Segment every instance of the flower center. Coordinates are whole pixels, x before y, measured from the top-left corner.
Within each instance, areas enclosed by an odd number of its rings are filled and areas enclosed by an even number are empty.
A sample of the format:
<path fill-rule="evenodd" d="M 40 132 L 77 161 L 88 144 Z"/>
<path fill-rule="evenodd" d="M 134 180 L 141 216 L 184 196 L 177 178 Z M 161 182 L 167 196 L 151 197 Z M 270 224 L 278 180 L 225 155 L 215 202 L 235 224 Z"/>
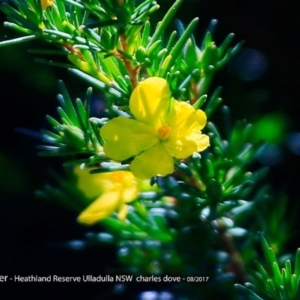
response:
<path fill-rule="evenodd" d="M 158 137 L 162 140 L 166 140 L 169 136 L 171 132 L 171 128 L 167 125 L 165 124 L 159 128 L 157 132 L 158 132 Z"/>
<path fill-rule="evenodd" d="M 136 181 L 134 177 L 131 172 L 125 171 L 115 171 L 110 173 L 110 180 L 114 183 L 115 187 L 129 188 L 134 186 L 136 183 Z"/>
<path fill-rule="evenodd" d="M 112 172 L 110 175 L 112 181 L 118 184 L 123 184 L 125 180 L 125 175 L 124 173 L 119 171 L 114 171 L 116 172 Z"/>

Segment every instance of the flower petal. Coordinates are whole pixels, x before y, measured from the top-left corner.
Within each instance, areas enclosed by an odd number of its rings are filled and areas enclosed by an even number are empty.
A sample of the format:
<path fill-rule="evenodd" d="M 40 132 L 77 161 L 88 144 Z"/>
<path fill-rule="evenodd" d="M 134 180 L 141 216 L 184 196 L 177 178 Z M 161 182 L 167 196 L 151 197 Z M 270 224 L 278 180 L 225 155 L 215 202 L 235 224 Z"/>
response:
<path fill-rule="evenodd" d="M 124 204 L 123 203 L 119 210 L 118 217 L 118 218 L 120 221 L 124 221 L 127 215 L 128 211 L 128 205 Z"/>
<path fill-rule="evenodd" d="M 145 151 L 136 157 L 132 162 L 130 168 L 135 177 L 144 179 L 154 177 L 152 176 L 159 175 L 164 176 L 170 174 L 174 171 L 174 163 L 173 159 L 167 152 L 165 148 L 162 143 L 158 143 L 158 144 Z"/>
<path fill-rule="evenodd" d="M 196 122 L 199 130 L 201 130 L 205 126 L 206 122 L 206 117 L 205 113 L 201 110 L 196 110 L 189 104 L 185 102 L 174 100 L 174 108 L 168 116 L 167 122 L 170 127 L 175 129 L 175 133 L 177 130 L 177 134 L 184 135 L 191 130 L 192 130 Z"/>
<path fill-rule="evenodd" d="M 88 167 L 84 168 L 77 166 L 74 168 L 74 172 L 77 176 L 77 187 L 84 193 L 86 197 L 93 200 L 103 193 L 111 190 L 115 190 L 121 187 L 126 186 L 136 186 L 136 181 L 134 177 L 131 172 L 127 171 L 117 171 L 100 173 L 94 174 L 89 174 L 92 168 Z"/>
<path fill-rule="evenodd" d="M 198 151 L 197 145 L 196 141 L 187 139 L 186 137 L 182 137 L 178 138 L 174 137 L 176 138 L 171 138 L 167 140 L 164 144 L 164 145 L 166 149 L 169 154 L 170 155 L 179 159 L 187 158 L 188 157 L 194 153 Z"/>
<path fill-rule="evenodd" d="M 207 117 L 204 111 L 203 111 L 199 109 L 197 109 L 196 112 L 196 119 L 200 127 L 199 129 L 201 129 L 199 130 L 203 129 L 206 124 L 207 118 Z"/>
<path fill-rule="evenodd" d="M 102 175 L 101 177 L 99 172 L 99 174 L 93 174 L 93 175 L 88 172 L 90 172 L 92 168 L 81 168 L 78 166 L 74 167 L 74 172 L 77 176 L 77 187 L 84 193 L 86 197 L 90 199 L 94 199 L 100 195 L 103 191 L 103 187 L 101 183 L 102 181 Z"/>
<path fill-rule="evenodd" d="M 127 203 L 132 201 L 136 199 L 138 195 L 138 190 L 136 184 L 132 185 L 133 186 L 128 186 L 124 188 L 121 192 L 121 198 L 122 202 Z"/>
<path fill-rule="evenodd" d="M 183 159 L 188 157 L 192 155 L 193 153 L 202 151 L 206 149 L 209 145 L 209 138 L 208 136 L 203 134 L 199 131 L 191 134 L 185 137 L 183 137 L 176 139 L 170 139 L 164 143 L 165 147 L 169 154 L 170 155 L 179 159 Z"/>
<path fill-rule="evenodd" d="M 142 82 L 134 89 L 130 99 L 130 109 L 135 118 L 141 122 L 155 127 L 155 129 L 160 127 L 164 121 L 170 107 L 171 96 L 171 92 L 168 84 L 166 80 L 162 78 L 156 77 L 150 77 Z"/>
<path fill-rule="evenodd" d="M 197 143 L 197 152 L 199 152 L 203 151 L 208 147 L 210 146 L 209 138 L 210 137 L 204 134 L 195 133 L 197 134 L 193 134 L 188 138 L 190 138 Z"/>
<path fill-rule="evenodd" d="M 120 198 L 120 191 L 113 191 L 109 192 L 106 192 L 90 205 L 79 215 L 78 220 L 79 222 L 84 224 L 91 225 L 113 214 L 113 213 L 117 208 L 119 204 Z"/>
<path fill-rule="evenodd" d="M 136 155 L 158 143 L 158 139 L 154 130 L 154 129 L 142 123 L 132 119 L 126 118 L 121 116 L 113 119 L 109 121 L 101 128 L 100 133 L 105 140 L 104 149 L 105 154 L 112 159 L 120 161 L 124 160 Z"/>
<path fill-rule="evenodd" d="M 196 110 L 189 104 L 185 102 L 174 101 L 174 110 L 172 110 L 168 116 L 168 124 L 172 130 L 170 136 L 164 143 L 165 147 L 170 155 L 179 159 L 186 158 L 196 152 L 202 151 L 209 146 L 209 141 L 208 136 L 201 134 L 200 130 L 203 128 L 206 122 L 206 116 L 204 112 L 200 110 Z"/>

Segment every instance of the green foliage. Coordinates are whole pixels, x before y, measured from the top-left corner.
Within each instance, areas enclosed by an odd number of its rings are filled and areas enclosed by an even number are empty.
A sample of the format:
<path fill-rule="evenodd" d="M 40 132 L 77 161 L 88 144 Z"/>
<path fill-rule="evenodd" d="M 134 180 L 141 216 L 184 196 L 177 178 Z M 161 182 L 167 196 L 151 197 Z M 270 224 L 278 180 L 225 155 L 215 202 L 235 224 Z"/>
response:
<path fill-rule="evenodd" d="M 192 276 L 206 276 L 210 278 L 208 283 L 191 287 L 186 281 L 174 287 L 183 296 L 206 294 L 212 299 L 221 298 L 224 293 L 234 298 L 233 282 L 246 282 L 248 267 L 259 255 L 255 250 L 258 231 L 262 231 L 278 254 L 282 250 L 289 235 L 290 228 L 286 221 L 286 196 L 275 195 L 266 181 L 268 169 L 257 163 L 257 158 L 264 147 L 265 132 L 277 119 L 268 119 L 253 125 L 244 120 L 236 121 L 232 127 L 229 107 L 221 106 L 221 86 L 210 92 L 211 83 L 214 76 L 240 48 L 242 43 L 230 47 L 235 35 L 229 34 L 218 47 L 214 41 L 212 34 L 214 22 L 198 46 L 193 35 L 199 19 L 194 19 L 186 27 L 178 21 L 177 28 L 168 37 L 165 32 L 184 0 L 177 0 L 157 25 L 153 27 L 150 17 L 159 7 L 156 1 L 144 0 L 137 7 L 134 0 L 92 0 L 57 0 L 47 7 L 36 0 L 14 0 L 12 4 L 2 3 L 1 8 L 9 20 L 5 26 L 19 32 L 21 37 L 8 41 L 1 42 L 0 46 L 8 46 L 37 39 L 46 42 L 49 49 L 29 49 L 32 54 L 49 57 L 35 59 L 47 65 L 65 68 L 104 94 L 106 118 L 91 117 L 90 111 L 92 88 L 88 88 L 84 100 L 72 100 L 63 82 L 59 81 L 60 94 L 56 118 L 46 116 L 50 129 L 42 130 L 39 134 L 23 129 L 19 131 L 38 137 L 44 143 L 38 147 L 40 156 L 61 156 L 65 160 L 66 176 L 53 175 L 55 186 L 47 185 L 36 193 L 40 198 L 59 201 L 79 213 L 96 199 L 90 199 L 79 189 L 77 180 L 74 175 L 74 167 L 91 167 L 90 173 L 104 173 L 120 170 L 129 170 L 129 161 L 113 162 L 104 153 L 100 128 L 111 119 L 120 116 L 132 117 L 128 102 L 135 87 L 147 77 L 161 77 L 167 80 L 174 98 L 189 103 L 196 109 L 202 108 L 209 120 L 203 131 L 210 138 L 210 148 L 185 159 L 174 159 L 175 172 L 167 177 L 155 176 L 150 180 L 155 189 L 142 190 L 130 203 L 126 219 L 120 220 L 116 211 L 100 222 L 106 232 L 91 234 L 87 239 L 91 244 L 112 243 L 118 250 L 117 255 L 122 265 L 121 273 Z M 300 249 L 297 253 L 295 273 L 293 275 L 289 260 L 280 272 L 274 253 L 264 239 L 263 248 L 268 264 L 266 269 L 259 263 L 251 284 L 239 285 L 238 289 L 253 299 L 298 299 L 300 295 L 298 287 L 300 264 Z M 221 110 L 221 115 L 225 121 L 220 127 L 212 121 L 217 108 Z M 268 136 L 268 141 L 275 142 L 282 138 L 283 126 L 278 126 L 277 134 Z M 279 206 L 269 205 L 276 200 Z M 215 291 L 216 284 L 220 290 Z"/>
<path fill-rule="evenodd" d="M 73 104 L 67 91 L 62 81 L 60 81 L 59 84 L 62 94 L 57 95 L 61 106 L 56 109 L 61 120 L 59 121 L 50 116 L 46 116 L 47 120 L 52 127 L 52 131 L 46 130 L 42 130 L 40 135 L 36 136 L 42 141 L 48 145 L 37 146 L 41 150 L 38 155 L 45 156 L 65 156 L 69 155 L 82 154 L 82 153 L 91 155 L 99 153 L 102 148 L 102 141 L 99 133 L 98 122 L 104 122 L 100 119 L 95 121 L 89 117 L 90 100 L 92 89 L 89 88 L 86 95 L 86 99 L 84 103 L 79 99 L 76 99 L 75 105 Z M 31 134 L 31 132 L 23 129 L 19 129 L 20 132 Z M 101 154 L 97 155 L 97 159 L 103 159 L 106 157 Z M 89 159 L 93 160 L 94 156 Z"/>
<path fill-rule="evenodd" d="M 273 249 L 268 244 L 265 238 L 262 238 L 262 245 L 266 263 L 265 267 L 259 263 L 256 264 L 256 271 L 252 272 L 251 283 L 246 283 L 245 286 L 237 285 L 238 290 L 251 298 L 248 299 L 283 300 L 297 300 L 300 296 L 300 249 L 298 249 L 296 254 L 294 270 L 292 270 L 292 266 L 290 260 L 286 260 L 283 269 L 282 267 L 281 271 Z"/>
<path fill-rule="evenodd" d="M 36 49 L 30 51 L 37 54 L 48 55 L 65 55 L 71 64 L 59 61 L 39 58 L 35 61 L 53 66 L 68 68 L 75 74 L 106 94 L 109 102 L 113 102 L 120 106 L 128 105 L 130 95 L 138 80 L 146 75 L 167 78 L 175 97 L 193 103 L 207 93 L 209 85 L 216 71 L 226 64 L 232 56 L 237 52 L 241 44 L 229 48 L 234 35 L 230 34 L 218 48 L 215 44 L 209 31 L 206 36 L 201 48 L 197 46 L 192 34 L 199 20 L 195 19 L 184 29 L 181 24 L 181 30 L 173 32 L 165 45 L 164 31 L 170 23 L 183 0 L 175 2 L 163 19 L 155 28 L 153 35 L 150 35 L 151 26 L 148 20 L 151 14 L 159 8 L 155 1 L 145 0 L 135 9 L 132 1 L 117 1 L 113 4 L 109 1 L 84 1 L 78 2 L 57 0 L 52 6 L 42 10 L 35 0 L 29 0 L 28 5 L 21 1 L 17 1 L 12 5 L 4 3 L 1 8 L 8 16 L 9 22 L 5 22 L 5 26 L 12 29 L 28 35 L 17 39 L 1 42 L 0 47 L 29 41 L 33 39 L 40 39 L 51 43 L 60 49 L 47 51 Z"/>

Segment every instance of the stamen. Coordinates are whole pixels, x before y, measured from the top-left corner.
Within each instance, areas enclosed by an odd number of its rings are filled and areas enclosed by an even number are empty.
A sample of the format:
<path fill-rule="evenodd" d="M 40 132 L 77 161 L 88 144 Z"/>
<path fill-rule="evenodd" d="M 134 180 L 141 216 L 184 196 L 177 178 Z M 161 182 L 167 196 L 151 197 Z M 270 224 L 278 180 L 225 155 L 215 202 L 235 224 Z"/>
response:
<path fill-rule="evenodd" d="M 169 136 L 171 132 L 171 128 L 167 125 L 165 124 L 159 128 L 157 132 L 158 132 L 158 137 L 162 140 L 166 140 Z"/>
<path fill-rule="evenodd" d="M 116 183 L 123 184 L 125 179 L 124 173 L 119 171 L 114 171 L 116 172 L 112 172 L 110 176 L 111 176 L 111 180 Z"/>

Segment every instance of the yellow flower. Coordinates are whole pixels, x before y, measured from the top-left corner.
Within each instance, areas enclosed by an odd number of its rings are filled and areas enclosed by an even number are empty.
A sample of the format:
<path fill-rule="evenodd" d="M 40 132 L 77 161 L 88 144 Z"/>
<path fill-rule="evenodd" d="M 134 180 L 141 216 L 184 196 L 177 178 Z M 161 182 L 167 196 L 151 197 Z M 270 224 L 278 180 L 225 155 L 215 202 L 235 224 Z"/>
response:
<path fill-rule="evenodd" d="M 101 129 L 101 134 L 105 141 L 104 150 L 107 156 L 116 161 L 122 161 L 134 156 L 134 158 L 129 167 L 136 178 L 150 178 L 156 175 L 160 175 L 164 176 L 170 174 L 174 171 L 174 158 L 183 159 L 192 155 L 193 153 L 205 150 L 209 145 L 209 139 L 207 135 L 201 134 L 201 129 L 206 125 L 206 114 L 201 110 L 196 110 L 188 103 L 175 100 L 172 98 L 170 89 L 166 80 L 158 77 L 150 77 L 139 84 L 134 90 L 131 96 L 129 106 L 131 112 L 135 119 L 128 118 L 121 116 L 108 121 Z"/>
<path fill-rule="evenodd" d="M 75 170 L 75 173 L 78 177 L 78 187 L 89 199 L 94 200 L 78 217 L 78 222 L 91 225 L 111 215 L 116 211 L 120 220 L 125 220 L 128 208 L 127 204 L 137 198 L 142 182 L 134 177 L 131 172 L 125 171 L 119 171 L 95 174 L 89 174 L 89 169 L 80 169 L 78 166 Z"/>
<path fill-rule="evenodd" d="M 41 5 L 43 10 L 44 10 L 49 7 L 53 5 L 54 0 L 41 0 Z"/>

